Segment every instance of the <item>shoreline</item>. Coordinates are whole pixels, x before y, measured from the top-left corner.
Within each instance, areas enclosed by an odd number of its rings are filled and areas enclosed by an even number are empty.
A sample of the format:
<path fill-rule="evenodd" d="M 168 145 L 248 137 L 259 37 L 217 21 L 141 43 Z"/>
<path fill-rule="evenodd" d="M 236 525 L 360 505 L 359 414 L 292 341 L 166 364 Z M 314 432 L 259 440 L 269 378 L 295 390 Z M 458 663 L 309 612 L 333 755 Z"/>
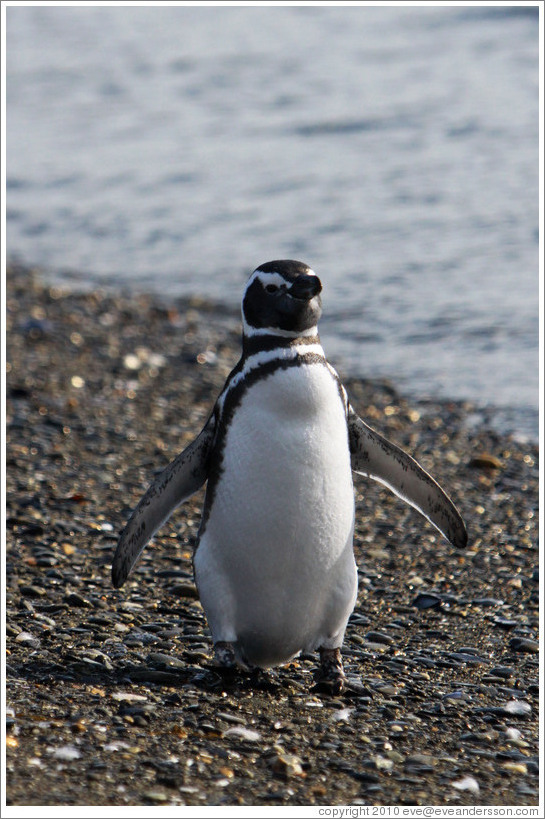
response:
<path fill-rule="evenodd" d="M 202 492 L 184 504 L 148 546 L 127 585 L 115 592 L 109 573 L 118 533 L 146 485 L 199 431 L 240 351 L 239 328 L 198 300 L 178 300 L 168 307 L 151 295 L 130 296 L 97 291 L 75 294 L 46 284 L 26 267 L 7 267 L 7 476 L 7 805 L 535 805 L 539 804 L 538 521 L 538 445 L 490 429 L 471 402 L 417 401 L 403 396 L 387 381 L 344 380 L 353 405 L 372 426 L 411 453 L 435 476 L 460 508 L 471 536 L 468 551 L 456 552 L 419 516 L 378 485 L 357 478 L 355 550 L 360 576 L 358 601 L 347 630 L 343 653 L 350 686 L 336 699 L 312 690 L 315 659 L 305 656 L 254 681 L 241 673 L 225 681 L 210 667 L 210 639 L 192 578 L 191 555 L 200 516 Z"/>
<path fill-rule="evenodd" d="M 110 279 L 104 282 L 83 283 L 83 273 L 64 271 L 56 276 L 54 270 L 48 267 L 36 266 L 14 259 L 7 262 L 7 270 L 18 270 L 25 276 L 31 273 L 42 283 L 43 287 L 68 296 L 84 296 L 94 292 L 109 298 L 119 298 L 129 301 L 142 299 L 153 302 L 163 311 L 175 310 L 181 313 L 191 308 L 212 317 L 216 328 L 221 329 L 232 338 L 232 333 L 241 333 L 240 306 L 236 303 L 227 303 L 199 293 L 176 296 L 172 299 L 158 292 L 141 287 L 128 288 L 125 283 L 118 287 L 112 285 Z M 518 407 L 511 405 L 499 405 L 485 401 L 481 402 L 474 399 L 429 394 L 407 389 L 390 376 L 369 376 L 352 372 L 350 367 L 343 367 L 342 360 L 335 360 L 333 356 L 328 356 L 344 381 L 384 384 L 413 404 L 446 404 L 457 403 L 465 407 L 468 415 L 472 414 L 471 423 L 489 428 L 499 434 L 516 438 L 522 443 L 529 442 L 537 445 L 539 441 L 539 396 L 536 407 Z M 74 284 L 64 283 L 69 278 Z"/>

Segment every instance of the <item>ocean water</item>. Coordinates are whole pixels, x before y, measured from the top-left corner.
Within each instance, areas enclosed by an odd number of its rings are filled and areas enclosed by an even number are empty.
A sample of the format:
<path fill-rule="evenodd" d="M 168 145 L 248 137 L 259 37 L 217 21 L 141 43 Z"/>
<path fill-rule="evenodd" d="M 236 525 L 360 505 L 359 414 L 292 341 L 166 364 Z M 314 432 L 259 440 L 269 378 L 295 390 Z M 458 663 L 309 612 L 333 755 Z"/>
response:
<path fill-rule="evenodd" d="M 536 438 L 538 425 L 539 247 L 538 180 L 538 9 L 525 7 L 373 7 L 313 6 L 269 7 L 201 6 L 95 7 L 79 5 L 69 7 L 7 7 L 7 256 L 44 267 L 51 279 L 76 289 L 98 286 L 171 295 L 199 294 L 234 305 L 239 302 L 246 277 L 259 263 L 276 258 L 297 258 L 311 265 L 324 282 L 322 339 L 330 360 L 346 374 L 390 378 L 409 395 L 471 400 L 498 408 L 497 422 L 503 428 Z"/>

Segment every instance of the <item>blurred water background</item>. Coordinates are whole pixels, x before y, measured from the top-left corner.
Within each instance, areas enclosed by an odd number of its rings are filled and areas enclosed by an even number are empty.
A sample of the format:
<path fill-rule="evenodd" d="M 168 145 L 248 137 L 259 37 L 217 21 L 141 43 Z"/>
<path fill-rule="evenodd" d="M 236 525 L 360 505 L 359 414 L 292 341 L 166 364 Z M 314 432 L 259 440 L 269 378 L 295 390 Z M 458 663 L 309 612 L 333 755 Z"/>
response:
<path fill-rule="evenodd" d="M 322 340 L 331 361 L 346 374 L 390 378 L 408 395 L 472 400 L 497 407 L 497 426 L 536 438 L 538 425 L 538 9 L 519 6 L 281 7 L 67 6 L 7 7 L 7 256 L 44 267 L 52 281 L 77 289 L 100 286 L 157 292 L 163 297 L 196 293 L 237 306 L 247 275 L 261 262 L 277 258 L 297 258 L 311 265 L 324 282 Z"/>

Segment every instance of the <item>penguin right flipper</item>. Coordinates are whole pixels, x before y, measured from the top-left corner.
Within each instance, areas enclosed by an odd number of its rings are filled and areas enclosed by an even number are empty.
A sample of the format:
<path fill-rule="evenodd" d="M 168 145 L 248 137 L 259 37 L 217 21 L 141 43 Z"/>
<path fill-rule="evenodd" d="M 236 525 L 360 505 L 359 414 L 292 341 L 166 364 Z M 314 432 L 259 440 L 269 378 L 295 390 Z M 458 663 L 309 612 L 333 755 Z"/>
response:
<path fill-rule="evenodd" d="M 212 415 L 197 438 L 180 454 L 171 462 L 150 486 L 131 515 L 120 537 L 112 564 L 112 581 L 115 588 L 122 586 L 147 543 L 181 503 L 197 491 L 207 481 L 209 466 L 209 456 L 213 446 L 215 435 L 215 416 Z"/>
<path fill-rule="evenodd" d="M 420 512 L 457 548 L 467 547 L 468 537 L 465 525 L 458 511 L 451 500 L 437 483 L 412 457 L 364 423 L 350 405 L 347 418 L 352 469 L 356 472 L 381 482 L 402 499 Z"/>

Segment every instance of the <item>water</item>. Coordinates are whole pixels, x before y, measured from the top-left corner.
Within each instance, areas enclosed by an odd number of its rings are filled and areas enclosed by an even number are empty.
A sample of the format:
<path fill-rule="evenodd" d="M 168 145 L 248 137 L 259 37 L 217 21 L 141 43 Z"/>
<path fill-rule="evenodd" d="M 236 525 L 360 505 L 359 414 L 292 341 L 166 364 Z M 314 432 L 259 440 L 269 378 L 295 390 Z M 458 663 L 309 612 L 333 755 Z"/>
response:
<path fill-rule="evenodd" d="M 7 253 L 47 268 L 51 277 L 75 288 L 103 285 L 176 295 L 198 292 L 234 305 L 239 301 L 246 276 L 260 263 L 275 258 L 297 258 L 310 264 L 323 280 L 325 315 L 320 332 L 330 359 L 347 374 L 392 378 L 407 394 L 470 400 L 499 407 L 498 424 L 537 437 L 538 373 L 538 9 L 520 7 L 84 7 L 70 7 L 8 7 L 7 13 Z"/>

